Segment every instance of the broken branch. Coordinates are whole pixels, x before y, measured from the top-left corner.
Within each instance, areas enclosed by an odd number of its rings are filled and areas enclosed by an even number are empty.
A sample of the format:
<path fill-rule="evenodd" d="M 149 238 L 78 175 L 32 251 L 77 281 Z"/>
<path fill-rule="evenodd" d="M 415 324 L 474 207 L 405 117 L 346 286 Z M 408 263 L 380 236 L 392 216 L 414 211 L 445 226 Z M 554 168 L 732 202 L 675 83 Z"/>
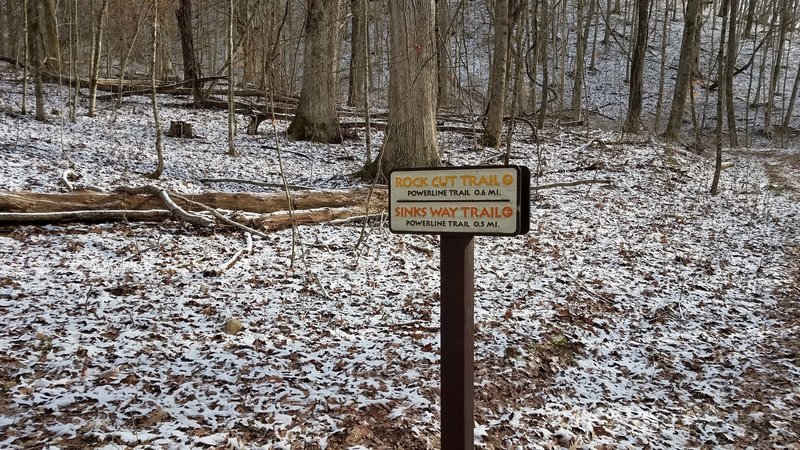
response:
<path fill-rule="evenodd" d="M 246 231 L 245 235 L 246 239 L 246 246 L 238 251 L 226 262 L 220 265 L 216 271 L 217 275 L 227 270 L 234 265 L 246 254 L 252 254 L 253 248 L 253 244 L 252 235 Z"/>
<path fill-rule="evenodd" d="M 145 185 L 136 187 L 121 187 L 116 190 L 118 191 L 133 194 L 147 193 L 159 197 L 164 204 L 175 216 L 181 220 L 194 225 L 203 227 L 214 226 L 214 221 L 205 217 L 190 213 L 186 211 L 174 202 L 170 197 L 166 190 L 153 185 Z"/>

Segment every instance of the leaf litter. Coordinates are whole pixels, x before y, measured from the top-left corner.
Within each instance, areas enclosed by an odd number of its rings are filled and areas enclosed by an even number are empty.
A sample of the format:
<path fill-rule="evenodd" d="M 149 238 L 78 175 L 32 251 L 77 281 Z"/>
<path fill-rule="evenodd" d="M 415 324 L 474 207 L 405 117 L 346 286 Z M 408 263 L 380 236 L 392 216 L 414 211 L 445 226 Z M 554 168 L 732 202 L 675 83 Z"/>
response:
<path fill-rule="evenodd" d="M 233 230 L 198 231 L 175 223 L 130 223 L 0 228 L 0 349 L 0 447 L 17 448 L 375 448 L 433 449 L 439 447 L 439 282 L 438 237 L 392 234 L 381 220 L 370 222 L 365 246 L 354 255 L 360 224 L 299 226 L 300 260 L 290 270 L 291 230 L 280 231 L 253 242 L 254 250 L 225 272 L 214 271 L 244 245 L 244 236 Z M 564 129 L 540 132 L 541 144 L 514 142 L 515 163 L 541 169 L 540 184 L 587 178 L 612 178 L 613 186 L 588 185 L 537 191 L 532 201 L 531 233 L 513 238 L 476 238 L 475 282 L 476 442 L 483 448 L 796 448 L 800 439 L 800 363 L 798 359 L 798 260 L 800 213 L 797 198 L 776 187 L 771 149 L 729 153 L 733 167 L 724 171 L 720 196 L 707 195 L 713 165 L 709 159 L 661 143 L 617 144 L 618 134 L 591 131 L 601 145 L 586 145 L 586 137 Z M 155 165 L 146 99 L 127 99 L 114 122 L 109 111 L 71 123 L 42 125 L 27 117 L 0 115 L 0 190 L 59 191 L 61 174 L 72 160 L 81 185 L 105 188 L 151 182 L 142 175 Z M 166 106 L 163 118 L 194 121 L 202 139 L 166 139 L 166 173 L 158 185 L 188 193 L 209 189 L 200 178 L 231 177 L 279 182 L 273 134 L 236 137 L 243 157 L 225 157 L 225 114 Z M 279 137 L 289 183 L 325 188 L 353 186 L 356 182 L 342 175 L 356 170 L 365 153 L 359 142 L 331 146 L 286 141 Z M 441 133 L 441 147 L 450 165 L 477 164 L 492 155 L 459 134 Z M 20 100 L 15 86 L 6 85 L 1 107 L 8 109 Z M 259 190 L 252 186 L 225 183 L 213 189 Z M 226 334 L 225 323 L 237 319 L 242 330 Z"/>

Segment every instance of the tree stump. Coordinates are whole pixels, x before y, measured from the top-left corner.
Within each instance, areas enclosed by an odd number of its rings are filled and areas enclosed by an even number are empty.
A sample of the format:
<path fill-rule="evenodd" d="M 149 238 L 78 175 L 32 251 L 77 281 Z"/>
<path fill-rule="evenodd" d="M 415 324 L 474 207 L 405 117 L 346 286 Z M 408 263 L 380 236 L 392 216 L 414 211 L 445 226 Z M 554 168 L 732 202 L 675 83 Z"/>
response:
<path fill-rule="evenodd" d="M 193 133 L 192 124 L 187 122 L 181 121 L 171 121 L 169 131 L 167 132 L 167 136 L 181 138 L 194 138 L 195 136 Z"/>

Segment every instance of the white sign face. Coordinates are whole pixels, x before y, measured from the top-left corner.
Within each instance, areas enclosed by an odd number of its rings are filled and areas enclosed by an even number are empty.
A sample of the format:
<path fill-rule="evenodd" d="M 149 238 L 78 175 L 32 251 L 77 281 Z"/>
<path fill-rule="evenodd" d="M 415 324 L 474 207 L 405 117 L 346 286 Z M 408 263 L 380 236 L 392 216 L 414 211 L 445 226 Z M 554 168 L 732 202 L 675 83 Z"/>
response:
<path fill-rule="evenodd" d="M 527 232 L 529 217 L 529 177 L 527 169 L 519 166 L 503 166 L 499 167 L 471 167 L 416 169 L 392 171 L 389 176 L 390 231 L 398 233 L 496 235 L 515 235 Z"/>

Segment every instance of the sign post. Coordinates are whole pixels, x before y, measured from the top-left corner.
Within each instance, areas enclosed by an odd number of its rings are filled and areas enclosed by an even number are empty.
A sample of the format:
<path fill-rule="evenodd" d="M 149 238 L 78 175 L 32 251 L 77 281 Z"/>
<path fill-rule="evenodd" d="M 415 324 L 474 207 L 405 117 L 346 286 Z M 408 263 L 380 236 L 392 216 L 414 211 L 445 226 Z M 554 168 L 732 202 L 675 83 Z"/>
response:
<path fill-rule="evenodd" d="M 474 238 L 468 235 L 444 235 L 441 239 L 441 319 L 441 357 L 440 390 L 441 410 L 441 449 L 473 449 L 474 441 L 473 433 L 474 365 L 474 311 Z"/>
<path fill-rule="evenodd" d="M 441 324 L 441 449 L 446 450 L 473 450 L 474 444 L 474 235 L 511 236 L 527 233 L 529 228 L 530 174 L 525 166 L 492 166 L 485 167 L 428 168 L 392 171 L 389 175 L 390 230 L 395 233 L 440 234 Z"/>

